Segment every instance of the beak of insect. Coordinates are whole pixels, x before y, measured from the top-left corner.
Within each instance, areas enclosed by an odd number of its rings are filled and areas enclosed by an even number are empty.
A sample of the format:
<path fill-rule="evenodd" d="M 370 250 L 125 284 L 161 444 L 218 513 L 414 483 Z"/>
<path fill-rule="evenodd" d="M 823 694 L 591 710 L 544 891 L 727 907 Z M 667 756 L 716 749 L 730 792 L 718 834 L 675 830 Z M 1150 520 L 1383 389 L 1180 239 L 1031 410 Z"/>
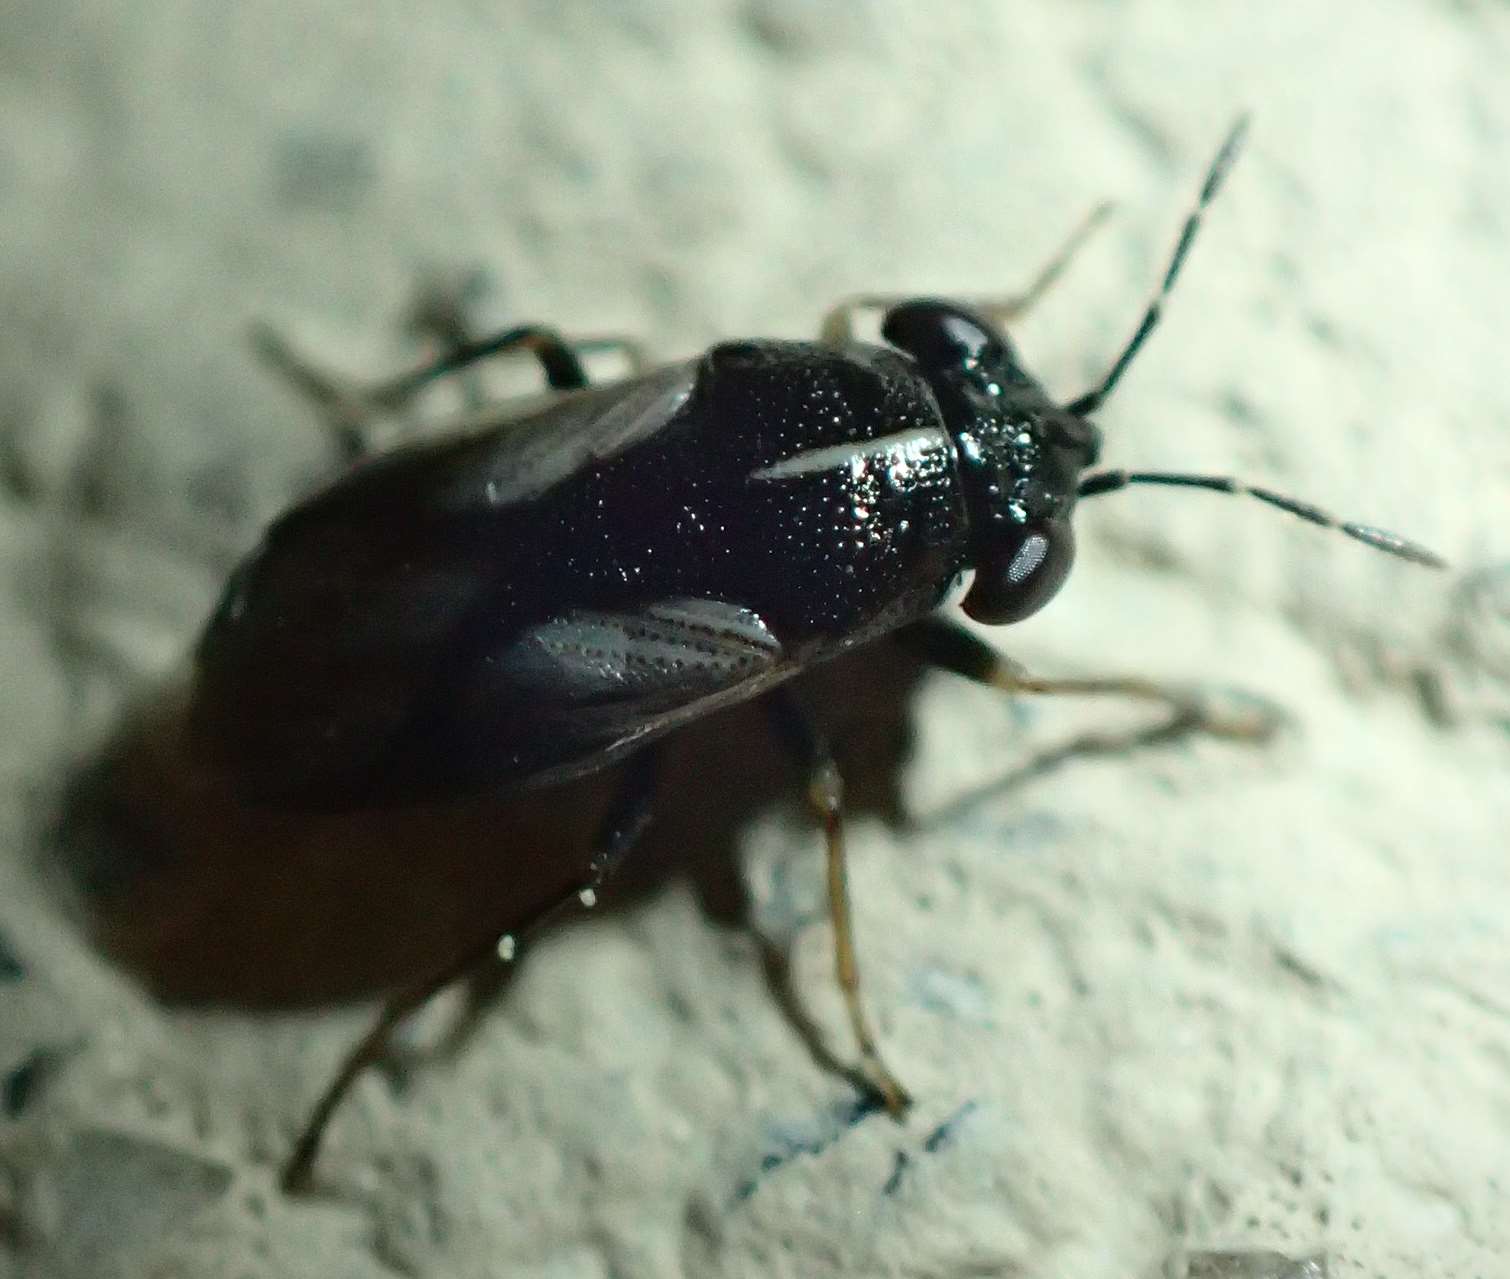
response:
<path fill-rule="evenodd" d="M 961 605 L 969 617 L 986 625 L 1001 625 L 1020 621 L 1038 611 L 1058 592 L 1068 574 L 1074 558 L 1074 531 L 1066 514 L 1026 529 L 1018 537 L 1004 542 L 980 558 L 975 567 L 975 577 Z"/>

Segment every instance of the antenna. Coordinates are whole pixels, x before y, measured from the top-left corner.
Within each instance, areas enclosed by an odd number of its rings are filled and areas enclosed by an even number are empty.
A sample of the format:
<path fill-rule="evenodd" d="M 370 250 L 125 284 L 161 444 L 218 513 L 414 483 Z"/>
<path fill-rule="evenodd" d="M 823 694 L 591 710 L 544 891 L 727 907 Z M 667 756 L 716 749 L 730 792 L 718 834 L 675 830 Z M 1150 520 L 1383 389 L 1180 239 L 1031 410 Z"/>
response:
<path fill-rule="evenodd" d="M 1195 204 L 1186 219 L 1162 281 L 1133 335 L 1099 386 L 1068 403 L 1066 409 L 1076 416 L 1089 416 L 1104 403 L 1161 319 L 1163 305 L 1178 277 L 1206 210 L 1221 187 L 1247 133 L 1250 118 L 1244 113 L 1233 124 L 1210 166 Z"/>
<path fill-rule="evenodd" d="M 1232 495 L 1251 497 L 1321 527 L 1336 530 L 1377 550 L 1420 565 L 1440 569 L 1447 567 L 1446 562 L 1434 553 L 1396 534 L 1368 525 L 1342 520 L 1313 505 L 1268 489 L 1247 484 L 1230 477 L 1161 472 L 1138 472 L 1112 470 L 1095 473 L 1081 480 L 1077 492 L 1079 497 L 1089 497 L 1117 491 L 1135 485 L 1156 485 L 1205 489 Z"/>

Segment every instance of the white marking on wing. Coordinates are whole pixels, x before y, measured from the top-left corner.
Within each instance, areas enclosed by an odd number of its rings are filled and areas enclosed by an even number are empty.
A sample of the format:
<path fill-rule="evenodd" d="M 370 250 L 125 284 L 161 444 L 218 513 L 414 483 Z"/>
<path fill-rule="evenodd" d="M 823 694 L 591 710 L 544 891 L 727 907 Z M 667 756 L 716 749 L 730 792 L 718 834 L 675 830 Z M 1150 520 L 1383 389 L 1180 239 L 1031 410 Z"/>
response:
<path fill-rule="evenodd" d="M 939 428 L 927 428 L 896 433 L 891 435 L 804 450 L 752 472 L 751 478 L 761 480 L 781 480 L 831 470 L 848 470 L 888 464 L 896 460 L 915 459 L 949 446 L 949 435 Z"/>

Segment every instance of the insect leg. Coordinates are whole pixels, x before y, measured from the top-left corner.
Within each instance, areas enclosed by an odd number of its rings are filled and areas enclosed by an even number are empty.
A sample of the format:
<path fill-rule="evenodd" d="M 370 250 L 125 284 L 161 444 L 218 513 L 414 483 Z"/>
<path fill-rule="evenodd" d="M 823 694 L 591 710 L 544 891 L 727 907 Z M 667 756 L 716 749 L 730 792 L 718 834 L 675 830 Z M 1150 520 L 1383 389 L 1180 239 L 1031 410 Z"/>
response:
<path fill-rule="evenodd" d="M 578 389 L 587 385 L 587 376 L 573 347 L 555 330 L 537 325 L 525 325 L 511 328 L 482 338 L 460 341 L 436 358 L 408 373 L 378 384 L 369 390 L 368 395 L 379 406 L 388 410 L 399 408 L 434 380 L 496 355 L 523 352 L 533 355 L 540 365 L 550 388 L 557 390 Z"/>
<path fill-rule="evenodd" d="M 1209 698 L 1196 689 L 1133 676 L 1046 679 L 1031 676 L 963 626 L 946 618 L 927 618 L 902 632 L 903 641 L 914 645 L 931 665 L 1007 693 L 1114 696 L 1162 704 L 1171 713 L 1171 727 L 1192 729 L 1230 740 L 1263 741 L 1272 736 L 1282 721 L 1282 711 L 1266 703 L 1256 703 L 1247 712 L 1225 713 L 1210 705 Z"/>
<path fill-rule="evenodd" d="M 276 332 L 262 324 L 253 328 L 252 341 L 258 354 L 318 407 L 343 450 L 352 460 L 366 454 L 367 446 L 362 427 L 369 418 L 398 412 L 431 382 L 496 355 L 527 351 L 539 361 L 551 389 L 577 389 L 587 385 L 586 373 L 571 346 L 553 330 L 535 325 L 519 326 L 483 338 L 454 344 L 440 355 L 406 374 L 364 386 L 320 371 L 291 348 Z"/>
<path fill-rule="evenodd" d="M 455 982 L 513 962 L 521 945 L 557 914 L 574 903 L 586 909 L 596 904 L 597 894 L 643 834 L 651 818 L 659 751 L 651 746 L 629 760 L 620 787 L 603 820 L 586 873 L 579 883 L 525 920 L 507 919 L 444 968 L 397 994 L 385 1004 L 370 1030 L 351 1050 L 312 1111 L 282 1171 L 281 1184 L 286 1193 L 295 1193 L 306 1188 L 326 1130 L 334 1113 L 361 1074 L 385 1055 L 392 1035 L 399 1025 L 436 995 Z"/>
<path fill-rule="evenodd" d="M 1109 201 L 1096 205 L 1075 228 L 1025 289 L 1012 295 L 991 295 L 962 299 L 964 304 L 978 311 L 994 325 L 1002 327 L 1030 311 L 1061 277 L 1087 239 L 1108 217 L 1113 207 Z M 845 299 L 827 313 L 820 328 L 820 341 L 829 344 L 841 344 L 855 339 L 855 318 L 861 311 L 885 312 L 900 303 L 911 299 L 910 295 L 864 294 Z"/>
<path fill-rule="evenodd" d="M 836 974 L 859 1051 L 861 1075 L 893 1117 L 901 1118 L 911 1105 L 911 1097 L 883 1061 L 863 1007 L 848 890 L 843 825 L 843 783 L 830 749 L 808 716 L 786 690 L 779 689 L 765 699 L 780 737 L 793 752 L 805 773 L 807 802 L 823 825 L 827 856 L 827 884 L 831 917 L 834 930 Z"/>
<path fill-rule="evenodd" d="M 433 281 L 419 292 L 408 319 L 408 328 L 419 337 L 438 340 L 451 349 L 470 343 L 478 334 L 470 318 L 473 302 L 487 291 L 486 275 L 466 274 L 457 279 Z M 648 352 L 639 340 L 622 334 L 574 335 L 566 340 L 577 355 L 608 353 L 621 359 L 631 375 L 649 368 Z"/>
<path fill-rule="evenodd" d="M 629 374 L 633 375 L 646 371 L 650 366 L 650 356 L 643 343 L 636 339 L 620 334 L 574 336 L 570 339 L 572 348 L 579 354 L 607 353 L 615 355 L 623 361 Z"/>
<path fill-rule="evenodd" d="M 448 353 L 470 345 L 478 335 L 469 318 L 470 295 L 479 292 L 480 277 L 470 276 L 453 283 L 436 282 L 421 291 L 409 316 L 408 327 L 420 337 L 439 341 Z M 635 376 L 650 366 L 648 352 L 639 340 L 620 334 L 581 336 L 575 334 L 567 340 L 570 350 L 579 357 L 601 354 L 611 355 L 622 363 L 624 375 Z M 468 408 L 481 410 L 486 400 L 477 379 L 469 377 L 464 384 Z"/>

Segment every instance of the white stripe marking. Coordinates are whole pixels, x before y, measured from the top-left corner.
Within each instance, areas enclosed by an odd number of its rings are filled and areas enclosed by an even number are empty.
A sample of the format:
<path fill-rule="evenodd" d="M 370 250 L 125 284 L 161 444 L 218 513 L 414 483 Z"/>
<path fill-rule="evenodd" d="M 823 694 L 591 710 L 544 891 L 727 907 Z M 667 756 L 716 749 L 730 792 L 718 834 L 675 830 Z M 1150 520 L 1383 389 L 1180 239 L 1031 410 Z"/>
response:
<path fill-rule="evenodd" d="M 915 458 L 948 447 L 949 435 L 938 428 L 928 428 L 801 451 L 753 472 L 751 478 L 762 480 L 780 480 L 830 470 L 849 470 L 875 463 L 883 463 L 899 453 Z"/>

